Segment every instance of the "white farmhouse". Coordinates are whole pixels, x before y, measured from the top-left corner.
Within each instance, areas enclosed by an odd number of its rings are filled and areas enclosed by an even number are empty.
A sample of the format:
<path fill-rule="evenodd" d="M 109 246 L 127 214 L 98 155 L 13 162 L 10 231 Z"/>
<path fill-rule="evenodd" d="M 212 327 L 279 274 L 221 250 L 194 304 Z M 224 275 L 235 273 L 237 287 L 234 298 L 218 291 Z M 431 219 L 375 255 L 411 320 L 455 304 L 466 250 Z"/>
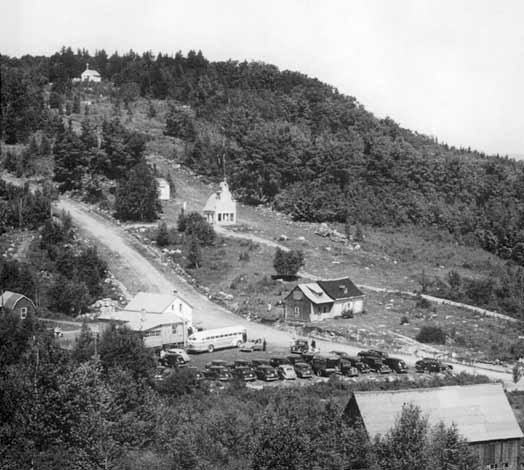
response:
<path fill-rule="evenodd" d="M 86 64 L 86 69 L 81 75 L 81 81 L 91 81 L 96 83 L 101 82 L 101 76 L 96 70 L 90 69 L 89 68 L 89 63 Z"/>
<path fill-rule="evenodd" d="M 209 224 L 226 225 L 231 225 L 237 223 L 236 210 L 236 202 L 233 198 L 226 181 L 225 180 L 220 183 L 220 189 L 209 197 L 203 210 L 204 216 Z"/>
<path fill-rule="evenodd" d="M 127 326 L 130 330 L 141 332 L 144 337 L 144 343 L 146 347 L 157 348 L 167 345 L 185 345 L 187 337 L 187 331 L 192 322 L 192 306 L 187 302 L 177 295 L 162 294 L 139 292 L 122 311 L 103 313 L 97 319 L 103 323 L 115 322 Z"/>
<path fill-rule="evenodd" d="M 170 186 L 167 180 L 163 178 L 156 178 L 158 189 L 158 196 L 161 201 L 170 199 Z"/>

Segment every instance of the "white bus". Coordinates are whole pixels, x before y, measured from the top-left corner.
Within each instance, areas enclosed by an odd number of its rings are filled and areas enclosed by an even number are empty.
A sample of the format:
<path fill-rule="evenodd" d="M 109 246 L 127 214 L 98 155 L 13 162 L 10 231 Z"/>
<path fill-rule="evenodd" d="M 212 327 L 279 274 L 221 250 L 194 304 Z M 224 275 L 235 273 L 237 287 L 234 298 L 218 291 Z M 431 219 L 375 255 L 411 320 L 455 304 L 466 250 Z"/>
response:
<path fill-rule="evenodd" d="M 198 331 L 191 334 L 188 339 L 188 351 L 193 352 L 200 352 L 205 351 L 212 352 L 216 349 L 234 347 L 238 347 L 244 342 L 247 337 L 247 333 L 246 328 L 239 326 L 231 326 L 233 327 L 228 327 Z"/>

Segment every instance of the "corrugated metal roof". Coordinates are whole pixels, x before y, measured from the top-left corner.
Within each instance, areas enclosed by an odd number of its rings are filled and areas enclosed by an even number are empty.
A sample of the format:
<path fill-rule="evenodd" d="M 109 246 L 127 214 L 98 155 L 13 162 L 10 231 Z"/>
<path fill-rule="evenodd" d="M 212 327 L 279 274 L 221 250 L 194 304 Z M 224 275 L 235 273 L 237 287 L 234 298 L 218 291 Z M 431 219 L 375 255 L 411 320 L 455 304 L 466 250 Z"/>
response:
<path fill-rule="evenodd" d="M 349 278 L 339 278 L 341 279 L 327 280 L 322 280 L 317 282 L 323 290 L 333 299 L 342 299 L 346 298 L 359 297 L 364 295 L 355 285 Z"/>
<path fill-rule="evenodd" d="M 16 304 L 20 299 L 25 298 L 33 303 L 31 300 L 22 294 L 21 294 L 6 290 L 0 297 L 0 306 L 5 308 L 11 310 L 15 308 Z"/>
<path fill-rule="evenodd" d="M 447 427 L 453 423 L 457 426 L 459 433 L 470 442 L 523 438 L 523 434 L 506 397 L 501 384 L 479 384 L 481 385 L 457 386 L 391 391 L 367 392 L 355 392 L 354 396 L 368 434 L 372 437 L 378 434 L 384 435 L 394 426 L 404 404 L 412 404 L 419 407 L 422 411 L 423 415 L 427 416 L 430 424 L 435 425 L 442 421 Z"/>
<path fill-rule="evenodd" d="M 312 303 L 317 304 L 333 303 L 333 299 L 328 296 L 317 283 L 309 283 L 305 284 L 299 284 L 298 287 L 303 293 Z"/>

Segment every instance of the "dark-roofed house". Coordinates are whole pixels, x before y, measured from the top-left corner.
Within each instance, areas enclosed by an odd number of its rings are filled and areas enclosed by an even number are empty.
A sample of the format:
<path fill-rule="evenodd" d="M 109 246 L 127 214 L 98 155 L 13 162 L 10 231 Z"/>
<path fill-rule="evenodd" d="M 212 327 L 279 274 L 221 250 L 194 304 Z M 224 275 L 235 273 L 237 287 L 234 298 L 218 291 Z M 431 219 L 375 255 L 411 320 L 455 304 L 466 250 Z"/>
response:
<path fill-rule="evenodd" d="M 455 424 L 459 432 L 470 444 L 479 457 L 482 469 L 499 469 L 516 470 L 520 469 L 520 445 L 523 434 L 510 406 L 501 384 L 486 384 L 389 391 L 354 392 L 346 408 L 345 413 L 351 421 L 361 419 L 370 438 L 387 433 L 395 424 L 404 404 L 412 404 L 420 408 L 423 415 L 427 416 L 430 425 L 434 426 L 441 422 L 448 426 Z"/>
<path fill-rule="evenodd" d="M 5 290 L 0 297 L 0 314 L 4 312 L 11 312 L 17 315 L 22 319 L 26 318 L 30 315 L 34 315 L 36 311 L 36 308 L 33 302 L 27 297 L 25 295 Z"/>
<path fill-rule="evenodd" d="M 284 318 L 288 321 L 311 322 L 337 317 L 348 313 L 355 314 L 363 312 L 364 308 L 364 295 L 348 277 L 340 279 L 321 281 L 297 285 L 284 299 Z"/>

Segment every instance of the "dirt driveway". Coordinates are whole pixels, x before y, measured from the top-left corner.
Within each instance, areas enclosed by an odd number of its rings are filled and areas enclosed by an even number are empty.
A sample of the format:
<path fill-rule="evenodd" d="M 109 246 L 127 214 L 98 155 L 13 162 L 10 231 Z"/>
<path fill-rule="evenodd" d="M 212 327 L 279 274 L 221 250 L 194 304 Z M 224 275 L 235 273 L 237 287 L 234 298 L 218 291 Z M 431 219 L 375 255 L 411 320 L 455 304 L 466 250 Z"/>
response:
<path fill-rule="evenodd" d="M 106 256 L 110 269 L 119 281 L 121 281 L 132 295 L 139 291 L 162 292 L 170 292 L 174 290 L 193 306 L 194 322 L 200 322 L 206 329 L 237 324 L 246 326 L 250 338 L 265 337 L 271 346 L 277 348 L 286 348 L 293 338 L 291 333 L 275 329 L 265 325 L 248 321 L 217 305 L 196 290 L 182 278 L 166 268 L 151 261 L 140 253 L 135 241 L 121 228 L 107 220 L 89 211 L 85 206 L 68 199 L 61 199 L 57 204 L 58 208 L 69 212 L 75 224 L 84 236 L 96 242 L 100 250 L 111 256 Z M 510 374 L 486 370 L 468 366 L 456 365 L 454 370 L 488 375 L 491 379 L 504 381 L 508 388 L 514 388 Z M 360 348 L 348 345 L 317 340 L 317 344 L 324 353 L 334 349 L 346 351 L 351 354 L 356 354 Z M 402 356 L 411 367 L 418 357 L 412 356 Z"/>

